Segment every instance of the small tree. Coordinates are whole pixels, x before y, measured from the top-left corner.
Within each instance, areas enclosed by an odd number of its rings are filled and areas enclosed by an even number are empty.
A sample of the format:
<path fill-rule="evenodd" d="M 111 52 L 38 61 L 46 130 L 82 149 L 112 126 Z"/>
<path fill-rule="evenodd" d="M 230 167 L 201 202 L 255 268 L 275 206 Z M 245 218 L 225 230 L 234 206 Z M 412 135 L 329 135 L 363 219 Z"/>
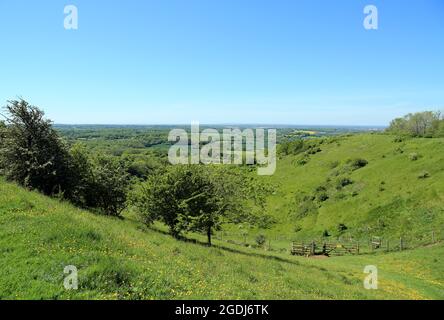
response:
<path fill-rule="evenodd" d="M 6 127 L 2 124 L 1 133 L 2 139 L 0 157 L 0 167 L 2 167 L 7 179 L 15 181 L 22 185 L 32 189 L 36 189 L 48 195 L 63 192 L 70 188 L 69 155 L 68 150 L 59 137 L 57 133 L 52 127 L 51 121 L 44 118 L 44 113 L 38 108 L 31 105 L 23 99 L 17 100 L 9 101 L 5 108 Z"/>
<path fill-rule="evenodd" d="M 71 161 L 71 170 L 73 173 L 72 178 L 73 182 L 73 186 L 68 195 L 70 200 L 76 205 L 85 208 L 92 207 L 96 207 L 95 190 L 93 175 L 93 164 L 88 155 L 84 146 L 80 144 L 76 144 L 70 149 Z"/>
<path fill-rule="evenodd" d="M 106 215 L 119 216 L 126 206 L 127 198 L 127 194 L 129 186 L 129 179 L 124 166 L 117 160 L 109 156 L 99 156 L 94 159 L 91 172 L 92 174 L 91 181 L 88 185 L 87 198 L 87 202 L 94 201 L 96 207 L 100 208 Z"/>
<path fill-rule="evenodd" d="M 192 231 L 206 233 L 209 245 L 211 245 L 211 238 L 214 230 L 220 230 L 223 222 L 239 223 L 244 222 L 255 223 L 255 208 L 264 207 L 264 195 L 267 189 L 257 183 L 253 177 L 249 176 L 239 168 L 196 165 L 185 165 L 183 166 L 173 166 L 168 168 L 165 173 L 151 177 L 147 183 L 143 183 L 133 197 L 133 202 L 140 211 L 145 222 L 149 224 L 156 220 L 160 220 L 169 226 L 171 234 L 177 238 L 183 231 Z"/>

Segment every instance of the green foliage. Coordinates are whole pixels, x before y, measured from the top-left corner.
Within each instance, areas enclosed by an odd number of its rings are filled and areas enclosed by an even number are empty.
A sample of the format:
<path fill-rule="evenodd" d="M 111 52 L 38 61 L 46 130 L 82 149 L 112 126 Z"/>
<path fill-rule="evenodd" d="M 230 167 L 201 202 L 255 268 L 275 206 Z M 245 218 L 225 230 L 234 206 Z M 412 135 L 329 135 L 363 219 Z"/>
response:
<path fill-rule="evenodd" d="M 259 234 L 256 238 L 255 240 L 257 245 L 261 247 L 265 244 L 266 240 L 266 238 L 263 234 Z"/>
<path fill-rule="evenodd" d="M 19 100 L 9 101 L 5 108 L 7 123 L 7 127 L 3 124 L 1 130 L 2 141 L 0 147 L 0 162 L 7 179 L 15 181 L 23 186 L 40 191 L 47 195 L 69 192 L 72 185 L 70 179 L 72 175 L 69 164 L 69 153 L 67 148 L 60 139 L 56 131 L 53 129 L 50 121 L 44 118 L 44 113 L 38 108 L 21 99 Z"/>
<path fill-rule="evenodd" d="M 298 159 L 296 163 L 301 166 L 303 166 L 307 164 L 310 160 L 310 158 L 308 154 L 304 153 L 304 155 L 299 159 Z"/>
<path fill-rule="evenodd" d="M 395 119 L 391 122 L 387 132 L 394 134 L 415 137 L 443 137 L 444 120 L 440 112 L 425 111 L 412 114 L 413 113 L 408 114 L 402 118 Z"/>
<path fill-rule="evenodd" d="M 252 202 L 257 205 L 263 206 L 266 189 L 259 185 L 252 176 L 246 174 L 237 168 L 199 165 L 170 166 L 164 173 L 152 176 L 146 183 L 142 183 L 133 196 L 133 202 L 141 214 L 145 223 L 150 224 L 158 220 L 163 222 L 169 227 L 171 235 L 178 237 L 183 231 L 192 231 L 205 233 L 208 238 L 208 243 L 211 244 L 211 236 L 214 230 L 219 230 L 224 222 L 238 223 L 245 222 L 255 223 L 254 208 L 248 203 Z"/>
<path fill-rule="evenodd" d="M 89 193 L 95 201 L 95 207 L 100 208 L 106 215 L 119 216 L 124 208 L 126 207 L 127 195 L 129 184 L 128 174 L 126 172 L 126 168 L 117 160 L 109 156 L 97 156 L 94 160 L 91 172 L 92 173 L 91 180 L 89 184 L 90 188 Z"/>
<path fill-rule="evenodd" d="M 293 215 L 298 219 L 301 219 L 305 217 L 310 215 L 315 214 L 318 212 L 318 207 L 315 202 L 315 196 L 310 194 L 302 193 L 297 193 L 294 200 L 294 204 L 292 204 L 292 208 L 290 212 Z"/>
<path fill-rule="evenodd" d="M 340 223 L 339 225 L 338 223 L 337 230 L 340 234 L 347 230 L 348 228 L 344 223 Z"/>
<path fill-rule="evenodd" d="M 341 177 L 337 179 L 336 184 L 336 189 L 339 190 L 340 190 L 345 187 L 354 183 L 353 182 L 349 177 Z"/>
<path fill-rule="evenodd" d="M 419 174 L 417 175 L 418 179 L 425 179 L 430 177 L 430 173 L 427 171 L 423 171 Z"/>
<path fill-rule="evenodd" d="M 368 164 L 368 161 L 364 159 L 360 158 L 356 158 L 354 159 L 349 159 L 347 162 L 351 168 L 353 170 L 357 170 L 364 167 Z"/>
<path fill-rule="evenodd" d="M 316 138 L 304 140 L 299 138 L 298 139 L 282 141 L 279 145 L 278 150 L 278 154 L 283 156 L 292 155 L 297 155 L 303 153 L 307 155 L 312 155 L 322 151 L 320 147 L 324 142 L 324 138 Z"/>
<path fill-rule="evenodd" d="M 43 111 L 21 99 L 9 102 L 5 108 L 6 112 L 7 124 L 1 123 L 0 130 L 1 141 L 0 148 L 0 161 L 2 170 L 7 178 L 29 188 L 37 190 L 47 195 L 59 195 L 79 206 L 99 208 L 107 215 L 119 215 L 125 207 L 127 190 L 129 185 L 127 175 L 123 166 L 114 159 L 98 155 L 92 162 L 84 147 L 76 144 L 69 150 L 52 126 L 51 121 L 45 119 Z"/>
<path fill-rule="evenodd" d="M 412 161 L 414 161 L 418 160 L 419 156 L 417 153 L 410 153 L 409 155 L 409 159 Z"/>

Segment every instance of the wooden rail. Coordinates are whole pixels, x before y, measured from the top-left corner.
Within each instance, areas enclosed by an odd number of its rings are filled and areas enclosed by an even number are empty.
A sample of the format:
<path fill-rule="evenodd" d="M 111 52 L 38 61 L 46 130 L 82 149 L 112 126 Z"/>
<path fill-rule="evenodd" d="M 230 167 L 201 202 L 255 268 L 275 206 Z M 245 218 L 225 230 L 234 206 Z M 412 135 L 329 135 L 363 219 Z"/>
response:
<path fill-rule="evenodd" d="M 291 253 L 293 255 L 305 256 L 322 255 L 328 256 L 335 255 L 341 255 L 352 254 L 354 255 L 359 254 L 359 243 L 353 244 L 331 243 L 326 243 L 318 244 L 314 241 L 308 244 L 301 242 L 302 243 L 292 242 Z"/>

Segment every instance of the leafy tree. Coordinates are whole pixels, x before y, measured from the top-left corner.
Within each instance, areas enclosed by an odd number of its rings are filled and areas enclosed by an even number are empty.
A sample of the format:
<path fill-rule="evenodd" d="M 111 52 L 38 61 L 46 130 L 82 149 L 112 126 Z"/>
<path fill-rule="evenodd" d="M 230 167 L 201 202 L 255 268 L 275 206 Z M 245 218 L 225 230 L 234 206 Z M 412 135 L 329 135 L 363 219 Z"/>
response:
<path fill-rule="evenodd" d="M 401 118 L 394 119 L 387 130 L 390 133 L 415 137 L 434 137 L 441 136 L 442 133 L 441 130 L 444 120 L 440 112 L 426 111 L 424 112 L 410 113 L 405 116 Z"/>
<path fill-rule="evenodd" d="M 125 167 L 116 159 L 110 156 L 97 156 L 94 160 L 91 169 L 91 180 L 87 182 L 86 203 L 94 202 L 96 207 L 102 209 L 105 214 L 115 216 L 120 216 L 121 212 L 125 209 L 127 200 L 127 195 L 129 187 L 129 179 Z"/>
<path fill-rule="evenodd" d="M 74 204 L 85 208 L 92 207 L 96 207 L 95 188 L 93 181 L 93 165 L 84 146 L 80 144 L 76 144 L 70 149 L 71 161 L 71 169 L 73 182 L 73 186 L 70 192 L 69 197 Z"/>
<path fill-rule="evenodd" d="M 56 131 L 52 128 L 51 121 L 44 118 L 44 112 L 22 99 L 10 101 L 4 108 L 6 112 L 5 116 L 7 126 L 2 125 L 1 133 L 2 137 L 0 160 L 1 165 L 7 178 L 32 189 L 36 189 L 48 195 L 64 192 L 70 188 L 69 153 L 67 148 L 59 137 Z"/>
<path fill-rule="evenodd" d="M 211 245 L 211 237 L 215 229 L 219 231 L 223 222 L 239 223 L 246 222 L 253 224 L 256 220 L 258 208 L 263 208 L 265 201 L 265 195 L 269 189 L 265 186 L 260 184 L 251 176 L 246 174 L 241 168 L 214 166 L 192 165 L 185 165 L 181 166 L 170 166 L 165 173 L 153 176 L 145 183 L 141 184 L 139 190 L 133 195 L 133 202 L 139 210 L 147 224 L 159 220 L 168 225 L 172 235 L 178 237 L 184 231 L 202 232 L 207 235 L 209 245 Z"/>

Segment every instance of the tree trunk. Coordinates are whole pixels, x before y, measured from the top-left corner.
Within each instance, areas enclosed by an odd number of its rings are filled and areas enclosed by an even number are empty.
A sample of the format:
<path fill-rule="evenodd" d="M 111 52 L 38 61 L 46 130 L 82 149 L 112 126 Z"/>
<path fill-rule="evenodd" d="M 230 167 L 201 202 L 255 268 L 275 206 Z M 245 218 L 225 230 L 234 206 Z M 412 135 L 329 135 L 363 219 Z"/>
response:
<path fill-rule="evenodd" d="M 208 227 L 207 231 L 208 245 L 209 246 L 213 245 L 211 243 L 211 227 Z"/>

